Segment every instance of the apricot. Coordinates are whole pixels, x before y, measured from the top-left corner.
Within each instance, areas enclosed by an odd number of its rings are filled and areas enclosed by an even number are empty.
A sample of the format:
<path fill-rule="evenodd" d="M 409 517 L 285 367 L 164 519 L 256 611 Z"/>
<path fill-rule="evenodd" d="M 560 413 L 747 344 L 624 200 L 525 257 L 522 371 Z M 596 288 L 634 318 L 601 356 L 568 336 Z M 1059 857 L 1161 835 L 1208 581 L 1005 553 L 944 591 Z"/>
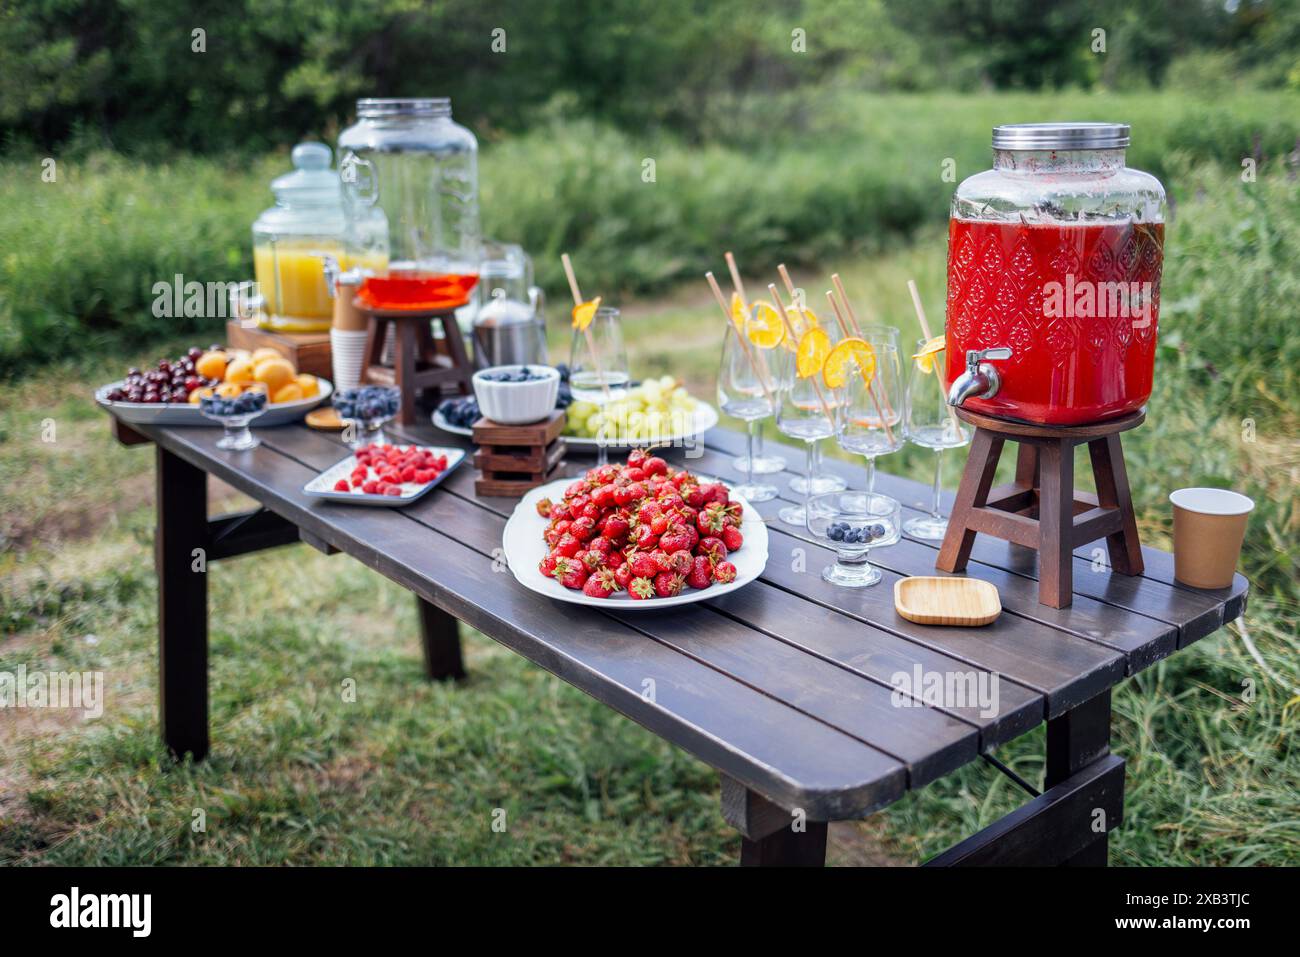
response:
<path fill-rule="evenodd" d="M 213 387 L 201 387 L 190 391 L 187 401 L 191 404 L 198 404 L 202 398 L 211 397 L 215 391 Z"/>
<path fill-rule="evenodd" d="M 240 395 L 242 391 L 242 387 L 239 383 L 231 381 L 227 381 L 220 384 L 216 387 L 216 395 L 222 398 L 234 398 Z"/>
<path fill-rule="evenodd" d="M 203 354 L 195 363 L 195 370 L 197 374 L 206 378 L 220 379 L 224 378 L 227 366 L 227 357 L 224 352 L 212 351 Z"/>
<path fill-rule="evenodd" d="M 228 364 L 225 371 L 225 379 L 227 383 L 247 384 L 254 381 L 254 366 L 250 358 L 235 358 Z"/>
<path fill-rule="evenodd" d="M 302 388 L 295 382 L 290 382 L 284 385 L 277 391 L 273 393 L 272 402 L 277 403 L 290 402 L 300 400 L 304 397 L 302 392 Z"/>
<path fill-rule="evenodd" d="M 311 398 L 317 396 L 320 390 L 318 381 L 315 376 L 305 373 L 301 373 L 296 376 L 296 381 L 302 390 L 303 398 Z"/>
<path fill-rule="evenodd" d="M 281 354 L 273 348 L 267 347 L 261 347 L 253 351 L 251 358 L 255 365 L 259 364 L 263 361 L 269 359 L 277 359 L 282 358 Z"/>
<path fill-rule="evenodd" d="M 271 359 L 267 359 L 256 364 L 253 376 L 254 380 L 266 383 L 272 395 L 289 383 L 293 383 L 295 374 L 292 366 L 287 360 L 278 357 Z"/>

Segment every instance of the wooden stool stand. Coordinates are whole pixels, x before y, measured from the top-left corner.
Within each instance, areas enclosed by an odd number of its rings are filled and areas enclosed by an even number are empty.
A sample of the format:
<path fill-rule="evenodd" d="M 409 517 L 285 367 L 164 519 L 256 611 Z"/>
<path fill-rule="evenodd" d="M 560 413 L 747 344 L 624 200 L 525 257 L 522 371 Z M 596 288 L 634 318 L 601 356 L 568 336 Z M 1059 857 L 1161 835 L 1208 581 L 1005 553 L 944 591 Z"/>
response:
<path fill-rule="evenodd" d="M 455 314 L 455 309 L 436 311 L 379 310 L 370 308 L 358 299 L 355 304 L 368 318 L 368 335 L 363 363 L 363 382 L 397 386 L 401 393 L 398 421 L 405 426 L 416 422 L 416 398 L 423 390 L 451 385 L 462 395 L 470 393 L 473 370 Z M 382 354 L 389 325 L 394 327 L 394 364 L 392 368 L 382 365 Z M 439 321 L 442 327 L 445 352 L 439 349 L 431 330 L 431 321 Z"/>
<path fill-rule="evenodd" d="M 561 435 L 566 422 L 564 410 L 555 410 L 549 418 L 537 423 L 516 426 L 502 425 L 482 418 L 473 425 L 473 441 L 481 447 L 474 454 L 474 464 L 481 474 L 475 485 L 476 495 L 516 497 L 558 476 L 559 467 L 567 448 L 565 440 Z"/>
<path fill-rule="evenodd" d="M 977 429 L 935 568 L 948 572 L 965 571 L 977 533 L 983 533 L 1039 551 L 1039 603 L 1059 609 L 1071 605 L 1073 551 L 1079 546 L 1105 536 L 1112 570 L 1128 575 L 1141 575 L 1143 563 L 1119 434 L 1143 423 L 1143 410 L 1110 421 L 1080 426 L 1031 425 L 957 409 L 955 414 Z M 1075 492 L 1073 464 L 1074 446 L 1088 444 L 1098 494 Z M 1015 481 L 991 488 L 1004 443 L 1009 440 L 1019 443 Z"/>

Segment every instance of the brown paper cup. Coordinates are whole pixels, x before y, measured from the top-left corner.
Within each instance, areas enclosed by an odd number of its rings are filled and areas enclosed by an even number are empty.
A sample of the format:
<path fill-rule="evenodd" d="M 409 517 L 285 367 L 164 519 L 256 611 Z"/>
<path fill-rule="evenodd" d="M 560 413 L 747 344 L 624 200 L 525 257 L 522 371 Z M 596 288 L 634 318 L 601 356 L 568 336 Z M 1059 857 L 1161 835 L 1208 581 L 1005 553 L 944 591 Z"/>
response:
<path fill-rule="evenodd" d="M 1178 581 L 1196 588 L 1217 589 L 1229 587 L 1232 583 L 1244 537 L 1249 514 L 1255 503 L 1246 496 L 1229 490 L 1212 488 L 1185 488 L 1171 493 L 1170 500 L 1173 505 L 1175 577 Z"/>

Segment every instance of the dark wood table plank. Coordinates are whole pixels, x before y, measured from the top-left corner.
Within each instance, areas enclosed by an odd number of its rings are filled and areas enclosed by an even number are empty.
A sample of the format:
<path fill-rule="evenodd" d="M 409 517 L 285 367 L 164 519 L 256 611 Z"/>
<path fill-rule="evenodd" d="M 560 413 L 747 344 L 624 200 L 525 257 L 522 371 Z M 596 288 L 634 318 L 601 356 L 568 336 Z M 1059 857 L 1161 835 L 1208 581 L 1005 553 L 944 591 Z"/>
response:
<path fill-rule="evenodd" d="M 634 629 L 675 648 L 906 763 L 913 788 L 967 763 L 979 751 L 979 730 L 973 723 L 924 705 L 911 709 L 906 721 L 899 721 L 892 689 L 885 683 L 872 681 L 742 623 L 701 608 L 630 613 L 607 612 Z M 403 510 L 406 515 L 487 555 L 499 547 L 509 509 L 490 509 L 470 497 L 431 494 Z M 325 437 L 298 432 L 263 436 L 281 450 L 314 469 L 324 469 L 338 459 L 340 447 Z M 451 491 L 457 482 L 472 496 L 469 471 L 448 478 L 441 491 Z M 899 667 L 911 676 L 913 662 L 903 659 Z M 511 579 L 509 587 L 522 588 Z"/>
<path fill-rule="evenodd" d="M 552 601 L 520 587 L 503 587 L 491 557 L 397 510 L 351 508 L 311 500 L 300 491 L 315 471 L 276 449 L 268 440 L 276 430 L 260 430 L 264 448 L 244 453 L 223 453 L 214 448 L 220 432 L 209 428 L 147 429 L 150 438 L 181 458 L 203 468 L 319 537 L 688 751 L 783 806 L 803 808 L 814 821 L 860 816 L 898 799 L 907 784 L 903 763 L 658 641 L 650 640 L 607 615 L 592 615 L 588 609 Z M 647 679 L 655 682 L 653 699 L 645 694 Z M 282 436 L 305 430 L 285 427 Z"/>
<path fill-rule="evenodd" d="M 1234 618 L 1243 611 L 1248 582 L 1240 575 L 1229 590 L 1203 591 L 1173 581 L 1171 554 L 1144 546 L 1145 574 L 1133 577 L 1112 573 L 1109 566 L 1094 568 L 1090 545 L 1077 550 L 1073 584 L 1077 594 L 1175 627 L 1175 647 L 1182 647 L 1215 631 L 1221 624 Z M 978 536 L 972 558 L 988 566 L 999 568 L 1021 576 L 1037 580 L 1037 555 L 1033 551 L 985 536 Z M 877 471 L 877 489 L 898 499 L 908 514 L 929 512 L 930 487 L 911 480 Z M 707 446 L 718 453 L 717 463 L 725 468 L 730 466 L 730 458 L 744 443 L 725 429 L 713 429 L 707 437 Z M 860 486 L 862 479 L 862 468 L 827 458 L 826 469 Z M 1145 647 L 1129 652 L 1135 656 L 1130 671 L 1137 671 L 1169 653 L 1155 654 L 1156 649 Z M 795 473 L 789 471 L 768 477 L 786 500 L 799 500 L 787 487 L 788 479 Z M 802 460 L 802 450 L 777 442 L 770 444 L 796 468 Z M 945 513 L 950 509 L 954 494 L 945 490 L 942 501 Z M 937 550 L 939 543 L 920 542 L 916 543 Z"/>

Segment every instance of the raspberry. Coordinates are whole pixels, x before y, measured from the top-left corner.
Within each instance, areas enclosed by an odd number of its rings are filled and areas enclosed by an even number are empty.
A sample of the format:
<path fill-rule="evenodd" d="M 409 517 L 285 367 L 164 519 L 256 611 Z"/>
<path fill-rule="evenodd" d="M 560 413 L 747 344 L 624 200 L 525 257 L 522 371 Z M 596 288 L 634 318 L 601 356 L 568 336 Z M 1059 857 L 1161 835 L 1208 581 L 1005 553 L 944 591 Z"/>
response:
<path fill-rule="evenodd" d="M 351 487 L 348 480 L 340 479 L 334 484 L 334 490 L 338 492 L 350 492 Z"/>
<path fill-rule="evenodd" d="M 362 488 L 363 493 L 372 495 L 379 494 L 379 482 L 372 480 L 363 483 Z"/>

